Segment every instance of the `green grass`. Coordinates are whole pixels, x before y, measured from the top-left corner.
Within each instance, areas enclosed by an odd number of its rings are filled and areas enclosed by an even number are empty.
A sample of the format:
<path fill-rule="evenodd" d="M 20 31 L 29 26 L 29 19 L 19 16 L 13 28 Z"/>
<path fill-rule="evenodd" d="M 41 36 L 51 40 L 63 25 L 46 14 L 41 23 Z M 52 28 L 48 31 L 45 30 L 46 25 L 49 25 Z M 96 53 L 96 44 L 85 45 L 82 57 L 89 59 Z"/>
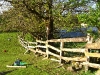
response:
<path fill-rule="evenodd" d="M 6 73 L 2 75 L 90 75 L 90 72 L 89 74 L 87 73 L 85 74 L 84 72 L 80 73 L 79 71 L 79 73 L 75 72 L 70 72 L 66 70 L 67 66 L 61 67 L 58 68 L 57 66 L 61 65 L 57 62 L 52 61 L 48 59 L 42 60 L 44 57 L 42 56 L 38 56 L 38 57 L 34 55 L 34 53 L 32 52 L 28 54 L 24 54 L 25 50 L 19 43 L 18 40 L 17 33 L 0 33 L 0 73 Z M 27 65 L 27 68 L 7 68 L 6 65 L 12 65 L 17 58 L 21 59 L 23 61 L 28 63 L 30 65 Z"/>

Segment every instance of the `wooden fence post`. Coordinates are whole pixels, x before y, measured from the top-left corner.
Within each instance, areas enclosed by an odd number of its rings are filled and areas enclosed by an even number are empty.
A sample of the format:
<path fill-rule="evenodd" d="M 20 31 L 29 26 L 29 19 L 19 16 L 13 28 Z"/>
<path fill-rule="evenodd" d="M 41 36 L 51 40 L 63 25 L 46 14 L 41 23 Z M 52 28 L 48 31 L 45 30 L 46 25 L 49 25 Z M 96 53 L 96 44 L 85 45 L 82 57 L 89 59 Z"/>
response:
<path fill-rule="evenodd" d="M 48 41 L 46 41 L 46 53 L 48 59 L 49 57 L 49 52 L 48 45 Z"/>
<path fill-rule="evenodd" d="M 62 49 L 64 46 L 64 42 L 60 42 L 60 65 L 62 62 L 62 57 L 63 53 Z"/>
<path fill-rule="evenodd" d="M 87 43 L 92 43 L 93 39 L 89 33 L 87 35 Z M 86 63 L 89 63 L 89 59 L 90 59 L 88 55 L 85 55 L 87 59 L 86 62 Z M 86 64 L 85 67 L 85 72 L 88 71 L 88 66 L 89 68 L 88 64 Z M 85 53 L 88 53 L 88 48 L 86 48 Z"/>
<path fill-rule="evenodd" d="M 88 64 L 84 65 L 85 67 L 85 72 L 89 71 L 88 70 Z M 87 63 L 89 63 L 89 56 L 85 55 L 87 59 L 86 62 Z M 88 49 L 87 47 L 85 52 L 88 53 Z"/>
<path fill-rule="evenodd" d="M 35 55 L 38 50 L 37 47 L 38 43 L 36 38 L 36 46 Z"/>
<path fill-rule="evenodd" d="M 27 40 L 26 46 L 26 50 L 24 54 L 26 54 L 29 50 L 28 45 L 29 47 L 29 42 Z"/>

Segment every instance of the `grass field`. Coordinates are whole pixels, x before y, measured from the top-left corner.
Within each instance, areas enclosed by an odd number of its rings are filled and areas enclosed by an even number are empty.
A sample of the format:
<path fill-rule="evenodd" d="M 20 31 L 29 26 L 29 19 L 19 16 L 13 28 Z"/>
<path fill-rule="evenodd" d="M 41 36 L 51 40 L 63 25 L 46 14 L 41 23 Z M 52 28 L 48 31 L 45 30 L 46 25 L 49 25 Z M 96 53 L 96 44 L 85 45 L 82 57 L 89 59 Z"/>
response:
<path fill-rule="evenodd" d="M 59 67 L 58 69 L 58 66 L 61 65 L 57 62 L 52 61 L 48 59 L 42 60 L 44 57 L 42 56 L 35 56 L 34 53 L 24 54 L 25 50 L 19 43 L 18 41 L 17 34 L 17 33 L 0 33 L 0 75 L 89 75 L 91 74 L 87 73 L 86 74 L 82 72 L 83 73 L 77 72 L 73 72 L 67 71 L 66 67 L 68 66 L 63 67 Z M 21 59 L 23 61 L 28 63 L 27 66 L 27 68 L 7 68 L 6 65 L 12 65 L 17 58 Z"/>

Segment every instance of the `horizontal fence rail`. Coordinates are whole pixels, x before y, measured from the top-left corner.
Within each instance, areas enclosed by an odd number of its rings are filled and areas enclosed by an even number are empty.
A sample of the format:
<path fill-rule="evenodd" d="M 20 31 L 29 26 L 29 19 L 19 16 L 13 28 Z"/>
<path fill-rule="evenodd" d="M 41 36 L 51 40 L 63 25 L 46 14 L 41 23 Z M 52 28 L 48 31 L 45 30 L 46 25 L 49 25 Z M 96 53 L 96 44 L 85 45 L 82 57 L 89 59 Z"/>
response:
<path fill-rule="evenodd" d="M 84 53 L 85 51 L 85 49 L 79 48 L 62 48 L 62 51 L 74 52 L 80 52 Z"/>
<path fill-rule="evenodd" d="M 62 39 L 58 39 L 46 40 L 49 42 L 87 42 L 87 38 L 85 37 L 81 37 L 79 38 L 68 38 Z"/>

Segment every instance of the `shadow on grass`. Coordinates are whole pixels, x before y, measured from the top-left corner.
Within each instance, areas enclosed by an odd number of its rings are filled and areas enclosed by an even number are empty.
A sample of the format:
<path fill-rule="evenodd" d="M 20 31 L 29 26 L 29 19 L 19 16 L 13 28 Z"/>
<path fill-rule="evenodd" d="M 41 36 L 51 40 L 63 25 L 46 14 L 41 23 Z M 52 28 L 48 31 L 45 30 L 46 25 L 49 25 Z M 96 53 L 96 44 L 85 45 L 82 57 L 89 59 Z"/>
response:
<path fill-rule="evenodd" d="M 18 69 L 15 69 L 13 70 L 2 72 L 0 72 L 0 75 L 5 75 L 14 71 Z"/>

